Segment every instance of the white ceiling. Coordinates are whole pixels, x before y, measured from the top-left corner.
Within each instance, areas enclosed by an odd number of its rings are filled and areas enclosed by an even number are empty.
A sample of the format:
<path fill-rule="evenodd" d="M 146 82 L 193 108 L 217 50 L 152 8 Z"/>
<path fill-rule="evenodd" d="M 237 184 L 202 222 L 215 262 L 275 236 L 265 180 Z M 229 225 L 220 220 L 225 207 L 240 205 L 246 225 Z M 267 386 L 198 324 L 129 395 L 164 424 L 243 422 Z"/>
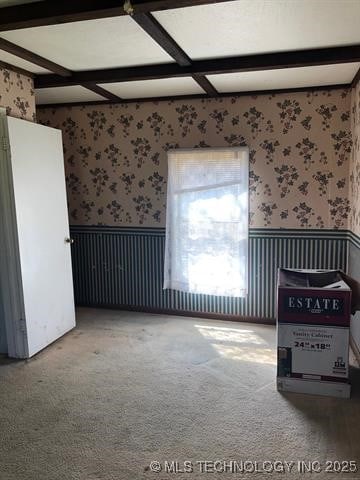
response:
<path fill-rule="evenodd" d="M 360 44 L 360 0 L 238 0 L 227 2 L 153 12 L 154 16 L 192 60 L 317 48 Z M 169 63 L 175 62 L 130 16 L 109 18 L 1 32 L 3 38 L 73 71 L 92 70 Z M 208 79 L 220 93 L 295 88 L 349 83 L 354 78 L 360 63 L 344 64 L 213 75 L 208 75 Z M 190 77 L 100 84 L 106 90 L 124 99 L 202 94 L 206 92 Z M 37 103 L 61 103 L 100 100 L 105 98 L 80 86 L 39 89 L 36 93 Z M 0 50 L 0 61 L 16 66 L 37 74 L 50 73 L 44 69 Z M 40 0 L 0 0 L 0 7 L 25 3 Z"/>
<path fill-rule="evenodd" d="M 347 64 L 330 65 L 307 67 L 250 72 L 211 75 L 207 76 L 209 80 L 218 91 L 220 93 L 263 90 L 294 88 L 343 84 L 350 83 L 360 67 L 360 63 L 349 63 Z"/>
<path fill-rule="evenodd" d="M 84 70 L 152 64 L 168 63 L 175 62 L 161 47 L 128 16 L 118 17 L 31 28 L 6 32 L 2 32 L 0 36 L 11 42 L 71 70 Z"/>
<path fill-rule="evenodd" d="M 125 99 L 134 98 L 159 97 L 198 94 L 204 94 L 205 92 L 192 78 L 184 77 L 182 78 L 178 78 L 160 79 L 141 81 L 114 83 L 100 84 L 101 87 Z"/>
<path fill-rule="evenodd" d="M 9 64 L 17 67 L 22 68 L 33 73 L 40 73 L 38 74 L 47 73 L 52 73 L 47 70 L 43 68 L 33 64 L 16 56 L 1 50 L 0 51 L 0 60 Z"/>
<path fill-rule="evenodd" d="M 103 97 L 81 86 L 69 86 L 65 87 L 48 88 L 40 89 L 35 90 L 36 102 L 38 104 L 65 103 L 86 101 L 100 101 L 105 99 Z"/>
<path fill-rule="evenodd" d="M 154 12 L 155 17 L 188 55 L 193 59 L 199 59 L 284 51 L 346 45 L 360 43 L 360 0 L 238 0 L 237 1 Z"/>

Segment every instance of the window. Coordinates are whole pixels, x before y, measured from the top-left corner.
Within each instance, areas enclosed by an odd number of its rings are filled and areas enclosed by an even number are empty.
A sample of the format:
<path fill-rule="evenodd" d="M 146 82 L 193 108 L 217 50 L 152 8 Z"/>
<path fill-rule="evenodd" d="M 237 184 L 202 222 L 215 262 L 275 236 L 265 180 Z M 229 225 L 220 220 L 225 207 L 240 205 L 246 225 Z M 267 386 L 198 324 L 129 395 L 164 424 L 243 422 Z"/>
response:
<path fill-rule="evenodd" d="M 166 240 L 164 278 L 164 287 L 187 292 L 222 296 L 241 297 L 247 295 L 248 271 L 248 148 L 175 150 L 168 152 L 168 182 L 166 228 Z"/>

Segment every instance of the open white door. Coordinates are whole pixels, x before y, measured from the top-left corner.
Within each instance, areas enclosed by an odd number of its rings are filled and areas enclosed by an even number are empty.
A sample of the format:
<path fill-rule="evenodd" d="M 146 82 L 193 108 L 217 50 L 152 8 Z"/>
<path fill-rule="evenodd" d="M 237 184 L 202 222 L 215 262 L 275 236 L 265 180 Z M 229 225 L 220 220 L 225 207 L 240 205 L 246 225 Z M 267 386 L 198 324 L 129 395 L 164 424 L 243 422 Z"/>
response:
<path fill-rule="evenodd" d="M 0 182 L 3 222 L 3 240 L 5 247 L 0 259 L 2 300 L 4 311 L 9 356 L 17 358 L 28 358 L 38 352 L 74 327 L 75 319 L 70 244 L 61 131 L 15 118 L 2 116 L 1 120 L 4 139 L 3 153 L 0 158 Z"/>

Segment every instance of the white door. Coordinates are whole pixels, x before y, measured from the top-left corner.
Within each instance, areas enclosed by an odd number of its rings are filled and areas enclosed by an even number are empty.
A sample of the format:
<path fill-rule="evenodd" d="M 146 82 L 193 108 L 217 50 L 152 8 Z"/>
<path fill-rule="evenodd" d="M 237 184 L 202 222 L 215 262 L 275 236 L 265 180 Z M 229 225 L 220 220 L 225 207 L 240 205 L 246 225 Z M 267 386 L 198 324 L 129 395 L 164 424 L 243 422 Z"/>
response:
<path fill-rule="evenodd" d="M 9 318 L 9 307 L 5 313 L 5 319 L 9 356 L 20 358 L 30 357 L 63 335 L 75 326 L 75 318 L 70 245 L 61 131 L 15 118 L 7 117 L 8 143 L 7 152 L 8 162 L 10 157 L 14 211 L 17 227 L 13 257 L 18 255 L 17 266 L 12 265 L 18 278 L 11 283 L 22 285 L 22 293 L 14 296 L 19 306 L 12 312 L 13 318 Z"/>

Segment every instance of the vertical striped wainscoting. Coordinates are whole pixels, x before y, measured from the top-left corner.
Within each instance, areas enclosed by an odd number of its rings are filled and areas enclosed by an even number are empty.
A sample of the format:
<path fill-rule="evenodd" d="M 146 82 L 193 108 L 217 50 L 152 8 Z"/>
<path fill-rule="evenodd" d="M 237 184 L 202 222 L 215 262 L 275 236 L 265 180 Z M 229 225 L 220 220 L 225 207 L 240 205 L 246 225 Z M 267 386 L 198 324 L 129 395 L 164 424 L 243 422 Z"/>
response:
<path fill-rule="evenodd" d="M 278 267 L 307 268 L 337 268 L 346 270 L 348 241 L 347 231 L 254 229 L 250 230 L 249 249 L 249 295 L 245 298 L 232 298 L 190 294 L 162 289 L 165 237 L 165 229 L 108 227 L 100 226 L 89 227 L 71 226 L 71 234 L 75 241 L 72 248 L 75 297 L 77 305 L 119 307 L 143 310 L 183 311 L 271 319 L 275 317 L 276 275 Z"/>

